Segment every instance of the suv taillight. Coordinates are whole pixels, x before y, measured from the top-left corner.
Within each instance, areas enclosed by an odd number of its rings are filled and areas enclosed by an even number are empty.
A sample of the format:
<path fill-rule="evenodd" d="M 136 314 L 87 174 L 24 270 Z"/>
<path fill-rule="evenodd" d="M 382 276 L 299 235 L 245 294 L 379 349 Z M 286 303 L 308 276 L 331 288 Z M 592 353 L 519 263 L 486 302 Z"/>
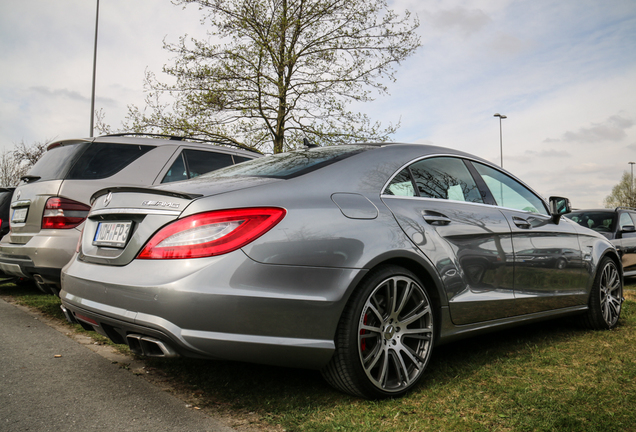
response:
<path fill-rule="evenodd" d="M 86 219 L 91 207 L 79 202 L 64 198 L 53 197 L 48 199 L 45 205 L 42 221 L 42 229 L 69 229 L 74 228 L 81 224 Z"/>
<path fill-rule="evenodd" d="M 243 208 L 241 209 L 222 210 L 196 214 L 178 220 L 163 227 L 151 238 L 137 257 L 139 259 L 178 259 L 206 257 L 225 254 L 240 248 L 260 237 L 281 221 L 286 214 L 285 210 L 281 208 Z"/>

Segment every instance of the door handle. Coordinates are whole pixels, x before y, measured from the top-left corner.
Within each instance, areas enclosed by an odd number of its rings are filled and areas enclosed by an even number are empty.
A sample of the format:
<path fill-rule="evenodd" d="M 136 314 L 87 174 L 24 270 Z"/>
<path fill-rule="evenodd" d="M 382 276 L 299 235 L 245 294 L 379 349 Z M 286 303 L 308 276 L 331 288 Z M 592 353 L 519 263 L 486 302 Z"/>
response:
<path fill-rule="evenodd" d="M 518 217 L 514 216 L 516 217 L 513 217 L 513 221 L 516 226 L 523 229 L 527 229 L 531 228 L 531 223 L 526 220 L 522 218 Z"/>
<path fill-rule="evenodd" d="M 438 213 L 434 213 L 436 214 L 426 212 L 422 214 L 423 217 L 426 222 L 432 225 L 447 225 L 451 223 L 451 219 L 442 214 Z"/>

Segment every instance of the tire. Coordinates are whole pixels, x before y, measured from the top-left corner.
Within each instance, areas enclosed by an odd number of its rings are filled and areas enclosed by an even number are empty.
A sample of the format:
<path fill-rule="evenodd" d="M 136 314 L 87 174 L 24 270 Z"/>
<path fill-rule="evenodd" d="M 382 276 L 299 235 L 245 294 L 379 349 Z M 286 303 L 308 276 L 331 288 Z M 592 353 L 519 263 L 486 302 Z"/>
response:
<path fill-rule="evenodd" d="M 328 365 L 321 371 L 325 379 L 336 389 L 357 396 L 370 399 L 401 396 L 413 388 L 421 377 L 429 362 L 434 342 L 434 317 L 433 306 L 426 290 L 415 274 L 401 267 L 391 265 L 374 270 L 362 281 L 352 296 L 340 320 L 335 338 L 336 350 Z"/>
<path fill-rule="evenodd" d="M 615 262 L 608 257 L 604 257 L 600 262 L 591 291 L 588 305 L 589 309 L 583 319 L 583 324 L 590 329 L 599 330 L 608 330 L 613 328 L 617 325 L 620 315 L 623 298 L 623 280 Z"/>

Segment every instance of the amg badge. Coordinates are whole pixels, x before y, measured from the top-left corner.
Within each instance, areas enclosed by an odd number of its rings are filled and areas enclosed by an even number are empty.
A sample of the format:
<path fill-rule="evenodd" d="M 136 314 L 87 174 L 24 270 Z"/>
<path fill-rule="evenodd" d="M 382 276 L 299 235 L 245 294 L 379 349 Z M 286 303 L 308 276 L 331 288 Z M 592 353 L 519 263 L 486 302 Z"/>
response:
<path fill-rule="evenodd" d="M 161 201 L 154 201 L 146 200 L 148 201 L 143 201 L 141 205 L 144 206 L 165 207 L 171 208 L 175 208 L 176 209 L 180 207 L 180 204 Z"/>

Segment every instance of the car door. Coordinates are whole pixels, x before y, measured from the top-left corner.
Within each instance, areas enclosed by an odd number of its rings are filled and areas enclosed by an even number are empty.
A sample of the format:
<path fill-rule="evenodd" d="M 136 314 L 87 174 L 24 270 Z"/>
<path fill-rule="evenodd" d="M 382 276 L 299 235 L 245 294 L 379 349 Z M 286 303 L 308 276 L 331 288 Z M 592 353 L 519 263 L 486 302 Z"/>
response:
<path fill-rule="evenodd" d="M 484 202 L 484 197 L 465 163 L 461 158 L 444 156 L 428 158 L 416 161 L 396 175 L 384 190 L 382 199 L 395 216 L 400 226 L 417 246 L 435 265 L 444 284 L 452 320 L 456 324 L 466 324 L 511 316 L 514 310 L 513 271 L 513 253 L 510 228 L 505 218 L 497 208 Z"/>
<path fill-rule="evenodd" d="M 484 180 L 511 229 L 514 254 L 514 289 L 516 301 L 515 308 L 518 315 L 571 306 L 585 303 L 585 280 L 582 271 L 582 254 L 576 230 L 572 222 L 564 218 L 556 220 L 551 216 L 544 202 L 528 188 L 513 178 L 489 166 L 476 162 L 471 163 Z"/>
<path fill-rule="evenodd" d="M 624 211 L 619 214 L 619 223 L 617 229 L 617 239 L 613 242 L 617 247 L 621 256 L 623 268 L 626 275 L 632 275 L 636 274 L 636 233 L 634 219 L 633 221 L 635 215 L 626 211 Z"/>

